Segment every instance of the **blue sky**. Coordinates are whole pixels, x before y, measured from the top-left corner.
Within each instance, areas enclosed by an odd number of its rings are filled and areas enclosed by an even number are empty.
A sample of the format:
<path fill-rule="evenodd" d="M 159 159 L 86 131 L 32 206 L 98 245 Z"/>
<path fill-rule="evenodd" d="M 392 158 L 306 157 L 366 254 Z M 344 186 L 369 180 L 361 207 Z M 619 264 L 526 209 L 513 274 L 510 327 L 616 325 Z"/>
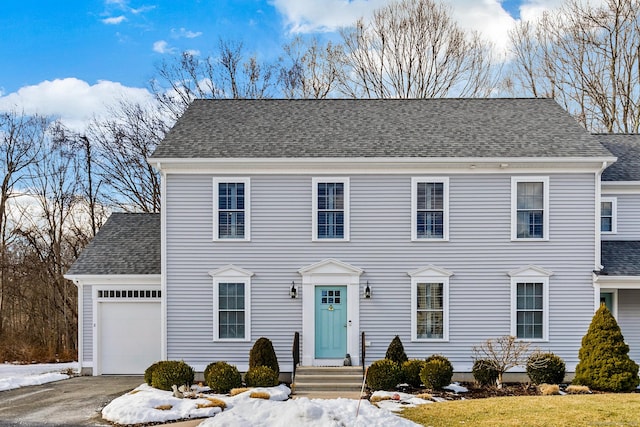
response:
<path fill-rule="evenodd" d="M 3 59 L 0 69 L 0 109 L 16 108 L 81 119 L 107 102 L 111 93 L 125 94 L 129 97 L 148 98 L 147 83 L 154 73 L 154 65 L 171 55 L 190 50 L 204 56 L 215 53 L 219 39 L 242 41 L 247 52 L 269 60 L 278 54 L 282 45 L 297 34 L 317 34 L 334 35 L 338 28 L 370 15 L 373 10 L 388 4 L 390 0 L 88 0 L 3 0 L 0 5 L 0 55 Z M 562 0 L 448 0 L 453 15 L 463 27 L 479 30 L 498 45 L 504 44 L 507 30 L 519 19 L 536 16 L 540 11 L 562 4 Z"/>

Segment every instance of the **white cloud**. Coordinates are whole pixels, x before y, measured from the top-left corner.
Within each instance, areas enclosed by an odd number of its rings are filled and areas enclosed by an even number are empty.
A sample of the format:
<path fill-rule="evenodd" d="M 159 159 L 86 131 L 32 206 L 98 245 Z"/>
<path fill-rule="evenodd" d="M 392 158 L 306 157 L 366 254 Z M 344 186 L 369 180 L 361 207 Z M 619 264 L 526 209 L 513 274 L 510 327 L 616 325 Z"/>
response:
<path fill-rule="evenodd" d="M 103 19 L 102 20 L 103 23 L 109 25 L 116 25 L 121 23 L 124 21 L 126 21 L 126 17 L 122 15 L 121 15 L 117 17 L 111 17 Z"/>
<path fill-rule="evenodd" d="M 164 40 L 159 40 L 153 43 L 153 51 L 154 51 L 161 54 L 170 54 L 175 52 L 175 48 L 169 46 L 169 44 Z"/>
<path fill-rule="evenodd" d="M 189 54 L 192 56 L 199 56 L 201 54 L 200 50 L 194 49 L 190 49 L 185 52 Z"/>
<path fill-rule="evenodd" d="M 190 39 L 199 37 L 204 33 L 200 32 L 194 32 L 181 27 L 178 31 L 174 28 L 171 29 L 171 36 L 174 38 L 186 38 Z"/>
<path fill-rule="evenodd" d="M 344 26 L 349 26 L 361 17 L 368 19 L 372 16 L 373 11 L 390 4 L 393 0 L 273 0 L 272 4 L 283 17 L 286 25 L 291 33 L 306 33 L 332 31 Z M 494 44 L 498 52 L 503 52 L 508 43 L 508 32 L 518 22 L 502 6 L 502 0 L 449 0 L 444 3 L 452 8 L 452 15 L 463 28 L 478 31 Z M 566 0 L 523 0 L 520 9 L 521 19 L 526 20 L 537 19 L 544 11 L 555 9 L 566 3 Z M 603 4 L 607 0 L 584 0 L 594 4 Z"/>
<path fill-rule="evenodd" d="M 152 102 L 153 96 L 147 89 L 130 87 L 125 86 L 118 82 L 106 81 L 99 81 L 93 85 L 76 78 L 66 78 L 49 81 L 44 81 L 36 85 L 22 87 L 18 91 L 0 97 L 0 111 L 6 111 L 15 110 L 29 114 L 39 114 L 58 117 L 68 126 L 77 130 L 83 129 L 92 117 L 106 117 L 109 113 L 109 107 L 124 99 L 140 103 Z"/>
<path fill-rule="evenodd" d="M 130 11 L 131 13 L 136 15 L 142 13 L 153 10 L 157 7 L 155 6 L 141 6 L 143 7 L 135 8 L 130 8 Z"/>

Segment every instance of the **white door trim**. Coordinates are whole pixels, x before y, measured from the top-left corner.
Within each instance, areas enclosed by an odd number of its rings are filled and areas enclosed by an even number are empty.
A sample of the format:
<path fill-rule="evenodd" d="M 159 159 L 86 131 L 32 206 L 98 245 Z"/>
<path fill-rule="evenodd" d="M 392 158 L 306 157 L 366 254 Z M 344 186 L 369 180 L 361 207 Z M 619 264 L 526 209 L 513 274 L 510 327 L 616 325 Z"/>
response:
<path fill-rule="evenodd" d="M 302 352 L 301 365 L 306 366 L 313 366 L 333 364 L 342 365 L 342 360 L 320 359 L 315 359 L 315 286 L 347 286 L 347 351 L 351 356 L 353 365 L 360 366 L 359 355 L 359 316 L 360 276 L 363 270 L 334 259 L 327 259 L 298 270 L 302 277 L 302 307 L 303 311 L 302 340 Z"/>

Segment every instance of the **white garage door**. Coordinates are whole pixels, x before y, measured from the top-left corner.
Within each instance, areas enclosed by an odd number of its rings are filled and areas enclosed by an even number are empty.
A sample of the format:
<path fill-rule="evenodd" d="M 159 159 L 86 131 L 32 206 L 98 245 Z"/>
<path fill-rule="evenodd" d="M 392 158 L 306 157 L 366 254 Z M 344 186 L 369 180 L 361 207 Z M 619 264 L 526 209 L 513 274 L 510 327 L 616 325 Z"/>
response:
<path fill-rule="evenodd" d="M 99 339 L 99 350 L 101 370 L 101 374 L 132 374 L 141 375 L 149 365 L 159 360 L 161 356 L 161 314 L 159 301 L 146 301 L 142 302 L 126 301 L 105 301 L 99 303 L 100 316 L 98 325 L 100 330 Z"/>

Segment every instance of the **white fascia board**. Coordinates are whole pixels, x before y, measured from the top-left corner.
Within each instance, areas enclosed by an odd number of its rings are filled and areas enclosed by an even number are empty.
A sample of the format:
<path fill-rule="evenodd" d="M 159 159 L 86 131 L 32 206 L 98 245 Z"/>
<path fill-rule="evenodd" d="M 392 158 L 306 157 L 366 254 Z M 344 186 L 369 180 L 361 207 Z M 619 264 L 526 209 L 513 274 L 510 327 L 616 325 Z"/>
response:
<path fill-rule="evenodd" d="M 602 194 L 635 194 L 640 193 L 640 181 L 602 181 L 601 186 Z"/>
<path fill-rule="evenodd" d="M 514 171 L 525 170 L 529 173 L 542 173 L 557 170 L 563 172 L 585 172 L 594 173 L 601 169 L 603 162 L 610 164 L 615 161 L 615 157 L 599 158 L 520 158 L 516 157 L 494 158 L 426 158 L 422 157 L 396 158 L 363 158 L 220 158 L 208 159 L 204 158 L 186 159 L 159 159 L 149 158 L 148 162 L 157 169 L 167 173 L 210 173 L 223 174 L 254 173 L 267 174 L 271 173 L 284 174 L 315 174 L 322 173 L 375 174 L 384 173 L 391 174 L 424 173 L 426 167 L 435 173 L 440 170 L 450 173 L 514 173 Z"/>
<path fill-rule="evenodd" d="M 149 285 L 161 285 L 161 274 L 133 275 L 104 275 L 64 275 L 65 278 L 73 281 L 77 285 L 79 284 L 91 286 L 96 285 L 128 285 L 132 286 Z"/>
<path fill-rule="evenodd" d="M 640 276 L 615 276 L 599 275 L 595 275 L 594 282 L 598 284 L 603 288 L 618 289 L 640 289 Z"/>

